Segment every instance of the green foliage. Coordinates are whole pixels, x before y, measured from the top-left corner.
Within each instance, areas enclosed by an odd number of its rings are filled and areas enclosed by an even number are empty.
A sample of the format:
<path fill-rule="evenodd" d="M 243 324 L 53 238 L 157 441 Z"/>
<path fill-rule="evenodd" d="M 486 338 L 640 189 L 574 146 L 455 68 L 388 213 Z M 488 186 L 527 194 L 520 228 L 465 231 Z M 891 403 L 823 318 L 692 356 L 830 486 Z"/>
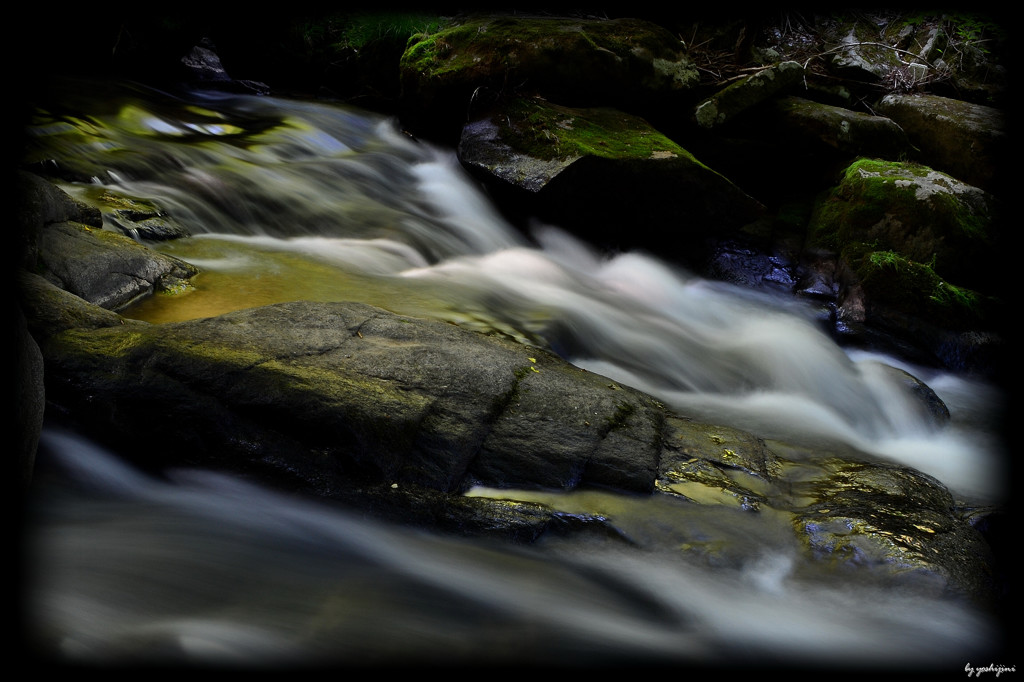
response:
<path fill-rule="evenodd" d="M 596 108 L 577 110 L 524 98 L 518 98 L 509 102 L 506 108 L 509 126 L 506 133 L 516 148 L 540 159 L 565 158 L 588 156 L 621 159 L 629 158 L 645 159 L 660 155 L 668 157 L 684 157 L 696 164 L 700 164 L 690 153 L 643 121 L 613 109 Z"/>
<path fill-rule="evenodd" d="M 447 20 L 435 15 L 412 13 L 383 12 L 379 13 L 361 13 L 345 16 L 336 43 L 342 45 L 357 49 L 372 41 L 385 38 L 393 38 L 405 41 L 413 35 L 435 33 L 447 24 Z"/>
<path fill-rule="evenodd" d="M 873 266 L 881 268 L 892 268 L 898 270 L 900 265 L 906 261 L 893 251 L 874 251 L 869 256 L 870 262 Z"/>
<path fill-rule="evenodd" d="M 954 13 L 947 16 L 949 33 L 964 44 L 975 48 L 986 54 L 990 52 L 985 43 L 989 40 L 1003 38 L 1004 34 L 1002 27 L 983 16 L 970 13 Z"/>
<path fill-rule="evenodd" d="M 388 12 L 373 13 L 367 12 L 335 12 L 329 14 L 297 18 L 291 27 L 292 40 L 299 43 L 308 56 L 335 52 L 344 49 L 358 50 L 375 40 L 390 39 L 403 42 L 415 34 L 435 32 L 447 22 L 444 18 L 429 14 Z"/>
<path fill-rule="evenodd" d="M 930 318 L 943 321 L 953 327 L 970 323 L 985 316 L 986 303 L 981 295 L 972 290 L 952 284 L 940 277 L 934 270 L 932 264 L 916 262 L 890 250 L 875 250 L 874 245 L 860 243 L 848 246 L 844 251 L 844 257 L 852 264 L 865 290 L 877 301 L 882 301 L 907 314 L 918 314 L 925 310 Z"/>
<path fill-rule="evenodd" d="M 982 297 L 975 291 L 954 285 L 944 281 L 938 281 L 930 297 L 933 302 L 941 306 L 953 308 L 962 308 L 978 312 L 982 307 Z"/>

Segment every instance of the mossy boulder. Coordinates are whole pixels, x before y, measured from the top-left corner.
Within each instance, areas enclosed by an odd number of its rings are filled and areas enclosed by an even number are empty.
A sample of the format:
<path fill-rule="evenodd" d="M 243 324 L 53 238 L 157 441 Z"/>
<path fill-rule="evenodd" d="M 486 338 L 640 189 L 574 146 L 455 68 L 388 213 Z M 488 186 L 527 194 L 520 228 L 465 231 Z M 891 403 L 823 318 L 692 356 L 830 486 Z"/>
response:
<path fill-rule="evenodd" d="M 678 39 L 662 27 L 640 19 L 618 19 L 608 20 L 540 17 L 492 16 L 469 18 L 455 26 L 411 38 L 400 64 L 402 90 L 401 119 L 412 132 L 444 140 L 456 140 L 468 113 L 476 103 L 493 101 L 498 95 L 539 94 L 569 106 L 610 106 L 642 114 L 647 107 L 687 94 L 699 81 L 698 69 L 685 57 Z"/>
<path fill-rule="evenodd" d="M 464 127 L 458 155 L 463 164 L 490 187 L 493 196 L 511 212 L 540 216 L 598 243 L 619 249 L 661 243 L 667 248 L 691 246 L 706 234 L 734 229 L 758 219 L 763 209 L 760 203 L 641 118 L 612 108 L 570 108 L 535 98 L 515 98 Z"/>
<path fill-rule="evenodd" d="M 863 336 L 870 344 L 899 350 L 923 362 L 934 362 L 961 370 L 987 371 L 1002 351 L 998 331 L 1002 326 L 1001 282 L 1005 272 L 1000 263 L 998 209 L 994 197 L 980 189 L 918 164 L 862 159 L 848 166 L 839 185 L 823 195 L 810 219 L 811 243 L 838 256 L 837 322 L 843 335 Z"/>
<path fill-rule="evenodd" d="M 920 318 L 937 327 L 953 330 L 984 328 L 993 323 L 997 302 L 990 297 L 944 280 L 928 265 L 908 259 L 890 250 L 877 250 L 864 243 L 854 243 L 845 248 L 840 254 L 856 285 L 841 294 L 840 300 L 845 312 L 849 312 L 851 304 L 863 310 L 862 320 L 886 328 L 908 325 L 908 317 Z"/>
<path fill-rule="evenodd" d="M 990 191 L 1000 191 L 998 183 L 1006 179 L 1000 174 L 1008 160 L 1008 134 L 1004 115 L 1000 109 L 949 98 L 922 94 L 909 95 L 889 94 L 878 103 L 877 110 L 897 123 L 920 152 L 916 157 L 928 166 L 952 175 L 962 181 Z"/>
<path fill-rule="evenodd" d="M 846 169 L 839 184 L 820 201 L 811 220 L 812 241 L 840 253 L 852 244 L 870 244 L 875 251 L 893 251 L 903 259 L 928 265 L 939 277 L 966 287 L 984 289 L 999 273 L 992 273 L 991 260 L 992 248 L 998 242 L 996 201 L 989 193 L 920 164 L 860 158 Z"/>
<path fill-rule="evenodd" d="M 774 104 L 774 111 L 769 115 L 777 129 L 796 144 L 804 146 L 816 145 L 827 151 L 833 151 L 855 157 L 861 156 L 897 160 L 906 158 L 914 151 L 906 134 L 900 126 L 888 118 L 821 103 L 795 96 L 779 97 Z"/>

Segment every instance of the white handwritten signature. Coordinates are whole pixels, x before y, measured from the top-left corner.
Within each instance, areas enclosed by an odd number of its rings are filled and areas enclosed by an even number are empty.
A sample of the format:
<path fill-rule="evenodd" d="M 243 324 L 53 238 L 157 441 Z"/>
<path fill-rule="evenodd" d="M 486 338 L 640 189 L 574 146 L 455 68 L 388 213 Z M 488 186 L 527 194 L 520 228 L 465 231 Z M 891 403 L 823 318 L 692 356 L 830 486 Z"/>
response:
<path fill-rule="evenodd" d="M 979 676 L 983 673 L 990 672 L 994 672 L 997 678 L 1002 672 L 1015 672 L 1015 666 L 1008 666 L 992 664 L 983 667 L 977 668 L 972 667 L 970 663 L 967 663 L 965 667 L 965 671 L 968 677 Z"/>

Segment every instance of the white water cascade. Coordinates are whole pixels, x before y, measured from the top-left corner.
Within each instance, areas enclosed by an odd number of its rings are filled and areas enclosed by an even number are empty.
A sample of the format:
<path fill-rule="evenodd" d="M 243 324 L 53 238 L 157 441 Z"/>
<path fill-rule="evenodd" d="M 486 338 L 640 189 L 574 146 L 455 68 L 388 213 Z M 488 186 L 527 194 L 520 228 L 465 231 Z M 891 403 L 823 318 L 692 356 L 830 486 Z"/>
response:
<path fill-rule="evenodd" d="M 649 253 L 604 254 L 553 226 L 539 225 L 527 236 L 506 223 L 449 152 L 409 139 L 389 119 L 332 104 L 208 94 L 176 98 L 137 90 L 71 115 L 43 117 L 31 130 L 53 160 L 93 179 L 63 187 L 86 201 L 105 191 L 154 201 L 194 236 L 153 246 L 201 267 L 196 290 L 178 299 L 152 299 L 126 314 L 154 321 L 191 318 L 288 299 L 360 300 L 394 310 L 507 333 L 526 342 L 549 346 L 577 365 L 648 392 L 683 414 L 791 442 L 841 445 L 929 473 L 958 494 L 989 502 L 1005 499 L 1005 454 L 988 418 L 1000 409 L 1000 393 L 980 381 L 838 347 L 819 327 L 813 310 L 791 299 L 707 281 Z M 743 569 L 714 571 L 678 559 L 670 526 L 679 510 L 622 500 L 622 518 L 656 537 L 650 554 L 558 543 L 526 549 L 468 543 L 380 525 L 311 501 L 299 501 L 214 474 L 178 470 L 162 481 L 144 477 L 74 434 L 49 430 L 40 456 L 63 475 L 45 477 L 29 530 L 33 587 L 28 609 L 44 643 L 72 661 L 134 660 L 134 656 L 179 660 L 260 663 L 335 660 L 384 665 L 404 659 L 585 663 L 610 659 L 697 665 L 762 664 L 928 667 L 956 670 L 998 640 L 995 624 L 963 603 L 801 566 L 792 544 L 744 514 L 701 520 L 728 542 L 746 546 Z M 952 424 L 938 430 L 881 364 L 900 365 L 931 386 L 952 411 Z"/>

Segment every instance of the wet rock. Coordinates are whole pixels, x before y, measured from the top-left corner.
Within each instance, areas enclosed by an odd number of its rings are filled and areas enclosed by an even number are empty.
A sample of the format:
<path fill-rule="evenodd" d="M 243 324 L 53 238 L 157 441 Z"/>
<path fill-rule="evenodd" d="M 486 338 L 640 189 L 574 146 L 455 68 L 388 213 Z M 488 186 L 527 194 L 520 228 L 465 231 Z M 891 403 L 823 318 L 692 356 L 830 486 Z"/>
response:
<path fill-rule="evenodd" d="M 195 267 L 178 259 L 155 252 L 127 237 L 109 230 L 97 229 L 96 217 L 98 209 L 82 210 L 93 226 L 69 220 L 81 213 L 76 201 L 47 181 L 30 180 L 25 187 L 25 205 L 29 207 L 20 217 L 25 238 L 24 255 L 27 270 L 38 273 L 62 289 L 104 308 L 116 310 L 156 291 L 188 287 L 188 280 L 199 272 Z"/>
<path fill-rule="evenodd" d="M 97 199 L 110 209 L 105 215 L 105 221 L 125 235 L 137 240 L 158 241 L 170 240 L 190 236 L 190 231 L 158 207 L 150 202 L 113 194 L 107 190 Z"/>
<path fill-rule="evenodd" d="M 869 566 L 891 575 L 914 575 L 923 589 L 960 591 L 974 598 L 990 599 L 995 586 L 991 579 L 993 556 L 982 535 L 964 521 L 951 495 L 941 484 L 914 470 L 882 464 L 836 461 L 825 463 L 826 475 L 796 484 L 800 492 L 815 499 L 811 504 L 795 509 L 794 527 L 804 538 L 810 551 L 820 559 L 848 566 Z"/>
<path fill-rule="evenodd" d="M 450 324 L 406 318 L 358 304 L 297 303 L 259 308 L 194 322 L 69 331 L 50 339 L 47 348 L 51 397 L 63 396 L 100 422 L 114 423 L 120 436 L 145 447 L 146 457 L 173 458 L 211 452 L 215 464 L 260 468 L 327 493 L 355 478 L 417 484 L 452 493 L 472 484 L 571 488 L 588 483 L 644 492 L 652 489 L 658 453 L 658 409 L 649 397 L 570 366 L 544 351 L 462 330 Z"/>

